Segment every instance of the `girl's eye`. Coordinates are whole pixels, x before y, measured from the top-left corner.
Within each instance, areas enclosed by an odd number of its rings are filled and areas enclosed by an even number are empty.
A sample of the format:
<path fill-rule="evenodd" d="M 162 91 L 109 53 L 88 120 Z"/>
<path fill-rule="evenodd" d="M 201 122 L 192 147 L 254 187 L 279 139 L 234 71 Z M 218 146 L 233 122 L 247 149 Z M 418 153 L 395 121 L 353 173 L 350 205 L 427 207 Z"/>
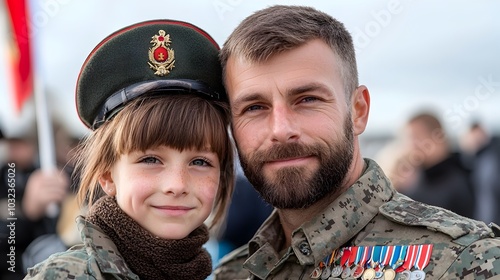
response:
<path fill-rule="evenodd" d="M 146 157 L 141 159 L 140 162 L 148 164 L 154 164 L 159 163 L 159 160 L 157 158 L 153 157 L 149 156 L 151 157 Z"/>
<path fill-rule="evenodd" d="M 192 161 L 192 165 L 201 166 L 211 166 L 210 162 L 206 159 L 200 158 L 201 159 L 196 159 Z"/>

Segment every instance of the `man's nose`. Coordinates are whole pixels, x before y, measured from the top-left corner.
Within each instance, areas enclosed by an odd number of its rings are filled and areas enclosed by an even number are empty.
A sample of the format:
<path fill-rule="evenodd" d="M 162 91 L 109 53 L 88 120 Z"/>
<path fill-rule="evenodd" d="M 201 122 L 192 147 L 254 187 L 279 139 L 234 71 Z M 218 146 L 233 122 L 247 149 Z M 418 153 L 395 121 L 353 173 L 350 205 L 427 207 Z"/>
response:
<path fill-rule="evenodd" d="M 272 115 L 270 121 L 272 137 L 272 142 L 280 142 L 284 143 L 299 140 L 300 132 L 298 124 L 295 119 L 292 109 L 287 106 L 275 106 L 272 111 Z"/>

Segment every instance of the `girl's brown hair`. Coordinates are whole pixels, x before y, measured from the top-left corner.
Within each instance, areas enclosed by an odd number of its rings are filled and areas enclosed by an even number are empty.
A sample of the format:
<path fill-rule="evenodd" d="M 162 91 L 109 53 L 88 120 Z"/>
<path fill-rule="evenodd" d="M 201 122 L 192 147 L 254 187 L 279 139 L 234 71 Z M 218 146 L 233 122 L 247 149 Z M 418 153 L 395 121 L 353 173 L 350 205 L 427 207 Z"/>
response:
<path fill-rule="evenodd" d="M 211 227 L 222 221 L 234 188 L 234 147 L 228 131 L 230 117 L 227 103 L 208 100 L 198 95 L 185 93 L 179 94 L 168 93 L 162 95 L 146 96 L 130 102 L 112 119 L 94 131 L 81 142 L 76 154 L 76 162 L 75 175 L 79 177 L 80 183 L 78 194 L 79 203 L 83 205 L 86 201 L 88 208 L 98 198 L 104 194 L 98 182 L 99 177 L 111 169 L 121 155 L 134 151 L 143 151 L 147 149 L 164 145 L 182 151 L 190 148 L 203 150 L 208 146 L 218 155 L 221 167 L 220 184 L 214 205 L 214 214 Z"/>

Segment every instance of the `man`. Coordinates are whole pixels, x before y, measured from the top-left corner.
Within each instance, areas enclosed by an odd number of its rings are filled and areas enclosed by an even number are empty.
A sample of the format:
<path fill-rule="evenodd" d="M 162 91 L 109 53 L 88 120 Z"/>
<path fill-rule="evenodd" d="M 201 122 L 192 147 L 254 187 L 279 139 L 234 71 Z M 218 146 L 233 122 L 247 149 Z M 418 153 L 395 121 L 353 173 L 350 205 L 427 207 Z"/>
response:
<path fill-rule="evenodd" d="M 213 274 L 216 279 L 333 279 L 337 278 L 392 279 L 397 275 L 417 279 L 483 279 L 499 277 L 500 271 L 500 239 L 495 238 L 494 230 L 482 222 L 472 221 L 445 210 L 416 202 L 396 192 L 383 172 L 373 160 L 361 158 L 358 138 L 367 125 L 370 105 L 370 96 L 367 87 L 358 84 L 355 54 L 351 37 L 342 24 L 329 16 L 312 8 L 293 6 L 273 6 L 257 12 L 243 21 L 229 37 L 222 50 L 221 57 L 233 118 L 232 129 L 245 175 L 265 200 L 276 208 L 249 243 L 225 257 Z"/>
<path fill-rule="evenodd" d="M 474 218 L 474 211 L 475 203 L 473 189 L 471 182 L 470 171 L 464 164 L 461 154 L 457 151 L 453 150 L 443 127 L 440 121 L 434 113 L 428 112 L 419 112 L 410 118 L 405 125 L 403 132 L 404 137 L 408 143 L 408 164 L 411 164 L 416 174 L 414 182 L 410 183 L 409 189 L 400 191 L 415 200 L 447 209 L 465 217 Z"/>
<path fill-rule="evenodd" d="M 500 206 L 498 202 L 500 198 L 500 138 L 492 134 L 488 129 L 478 122 L 473 122 L 461 139 L 460 144 L 466 161 L 469 167 L 472 170 L 471 175 L 474 185 L 475 197 L 476 201 L 475 206 L 475 218 L 487 222 L 491 221 L 495 223 L 500 223 Z"/>
<path fill-rule="evenodd" d="M 0 213 L 0 279 L 23 279 L 26 273 L 23 267 L 24 263 L 21 257 L 33 240 L 43 235 L 56 232 L 57 217 L 46 217 L 46 209 L 49 204 L 61 202 L 66 195 L 69 183 L 66 175 L 57 171 L 48 173 L 40 171 L 36 159 L 37 145 L 34 130 L 27 129 L 16 133 L 6 134 L 5 140 L 7 147 L 6 161 L 0 166 L 0 208 L 3 209 Z M 44 244 L 46 248 L 49 244 Z"/>

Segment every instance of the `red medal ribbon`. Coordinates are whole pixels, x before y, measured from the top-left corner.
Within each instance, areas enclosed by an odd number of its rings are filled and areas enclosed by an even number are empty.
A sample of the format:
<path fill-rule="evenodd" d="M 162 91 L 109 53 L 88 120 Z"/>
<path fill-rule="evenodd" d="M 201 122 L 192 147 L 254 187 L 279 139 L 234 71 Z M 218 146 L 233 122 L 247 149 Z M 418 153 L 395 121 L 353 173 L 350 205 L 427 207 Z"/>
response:
<path fill-rule="evenodd" d="M 342 266 L 346 265 L 347 267 L 347 263 L 350 259 L 351 253 L 351 248 L 349 247 L 343 249 L 343 253 L 340 261 L 340 265 Z"/>
<path fill-rule="evenodd" d="M 351 254 L 349 259 L 348 264 L 349 267 L 353 265 L 356 259 L 359 247 L 355 246 L 353 247 L 351 247 Z"/>
<path fill-rule="evenodd" d="M 406 257 L 404 262 L 403 265 L 396 269 L 396 272 L 400 272 L 406 270 L 410 270 L 413 266 L 415 263 L 418 251 L 418 246 L 416 245 L 409 245 Z"/>
<path fill-rule="evenodd" d="M 419 258 L 414 265 L 416 269 L 421 270 L 423 270 L 428 264 L 430 260 L 433 244 L 428 244 L 424 245 L 419 245 Z"/>

